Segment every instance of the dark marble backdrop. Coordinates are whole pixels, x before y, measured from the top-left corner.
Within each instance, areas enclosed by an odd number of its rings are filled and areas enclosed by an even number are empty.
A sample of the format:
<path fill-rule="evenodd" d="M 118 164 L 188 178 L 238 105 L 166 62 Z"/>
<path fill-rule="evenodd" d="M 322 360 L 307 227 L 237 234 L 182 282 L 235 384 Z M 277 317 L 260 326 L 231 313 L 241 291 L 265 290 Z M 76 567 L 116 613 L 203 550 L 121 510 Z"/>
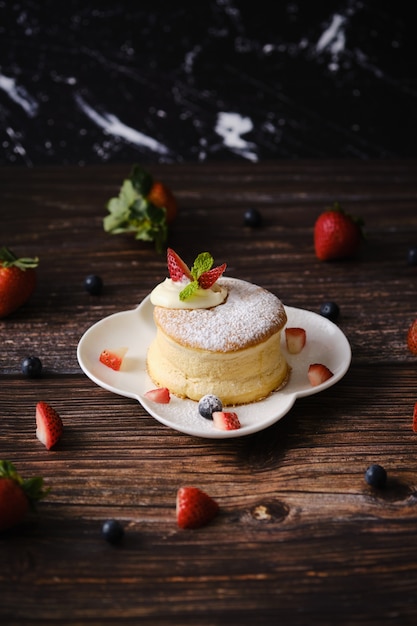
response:
<path fill-rule="evenodd" d="M 416 157 L 417 53 L 414 2 L 375 0 L 294 0 L 274 1 L 204 0 L 68 1 L 0 0 L 0 164 L 22 165 L 121 162 L 167 163 L 308 158 L 371 158 Z"/>

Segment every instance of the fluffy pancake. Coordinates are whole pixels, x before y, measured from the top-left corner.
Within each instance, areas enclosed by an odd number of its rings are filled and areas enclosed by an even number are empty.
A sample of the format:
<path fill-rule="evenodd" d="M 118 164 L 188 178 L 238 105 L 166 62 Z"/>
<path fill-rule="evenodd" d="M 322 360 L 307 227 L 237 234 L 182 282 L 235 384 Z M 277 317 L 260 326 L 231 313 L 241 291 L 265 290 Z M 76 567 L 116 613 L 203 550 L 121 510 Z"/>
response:
<path fill-rule="evenodd" d="M 173 309 L 155 306 L 154 317 L 157 328 L 156 336 L 149 349 L 147 358 L 148 372 L 155 384 L 169 388 L 172 393 L 198 401 L 204 395 L 211 393 L 221 398 L 224 405 L 233 405 L 251 402 L 265 397 L 284 383 L 288 374 L 288 366 L 281 352 L 281 332 L 286 322 L 286 313 L 281 301 L 273 294 L 258 286 L 245 281 L 231 278 L 222 278 L 217 283 L 227 289 L 228 294 L 225 302 L 209 309 Z"/>

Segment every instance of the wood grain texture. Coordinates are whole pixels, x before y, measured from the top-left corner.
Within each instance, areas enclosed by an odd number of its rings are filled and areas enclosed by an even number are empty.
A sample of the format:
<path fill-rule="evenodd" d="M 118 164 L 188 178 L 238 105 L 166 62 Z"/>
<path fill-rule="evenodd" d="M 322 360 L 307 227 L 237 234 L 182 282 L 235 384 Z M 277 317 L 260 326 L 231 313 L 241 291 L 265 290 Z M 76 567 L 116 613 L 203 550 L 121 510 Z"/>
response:
<path fill-rule="evenodd" d="M 38 288 L 28 304 L 0 324 L 0 458 L 10 459 L 24 475 L 42 474 L 52 491 L 20 528 L 0 536 L 0 624 L 11 624 L 231 624 L 413 624 L 417 618 L 415 591 L 417 580 L 417 440 L 411 428 L 417 381 L 416 359 L 406 349 L 405 336 L 408 325 L 417 315 L 417 270 L 406 263 L 407 247 L 417 244 L 417 162 L 286 162 L 262 165 L 191 165 L 159 166 L 152 171 L 174 188 L 181 212 L 170 234 L 170 245 L 190 262 L 198 252 L 208 249 L 218 262 L 227 261 L 229 274 L 271 289 L 288 305 L 317 311 L 323 300 L 336 300 L 342 310 L 339 324 L 352 345 L 353 363 L 344 379 L 325 392 L 299 400 L 285 418 L 265 431 L 238 440 L 205 440 L 180 434 L 156 422 L 135 402 L 100 389 L 83 375 L 76 360 L 76 348 L 83 331 L 106 315 L 135 307 L 166 274 L 165 257 L 126 236 L 109 236 L 101 229 L 107 199 L 116 194 L 131 166 L 108 166 L 77 168 L 0 169 L 1 242 L 20 254 L 40 256 Z M 314 256 L 312 233 L 316 216 L 335 201 L 365 219 L 367 238 L 358 258 L 347 262 L 321 263 Z M 197 531 L 180 531 L 175 524 L 175 491 L 183 484 L 195 484 L 210 493 L 220 504 L 220 515 L 209 525 Z M 35 403 L 41 399 L 51 402 L 62 416 L 66 433 L 56 448 L 48 452 L 35 437 Z M 122 521 L 127 532 L 123 544 L 113 548 L 100 537 L 101 523 L 111 516 Z M 390 477 L 385 491 L 374 491 L 364 482 L 364 471 L 371 462 L 384 464 Z M 27 380 L 20 372 L 21 359 L 32 352 L 42 358 L 45 373 L 40 380 Z M 85 293 L 82 282 L 88 273 L 101 274 L 106 288 L 98 298 Z M 242 224 L 244 210 L 254 205 L 263 213 L 264 227 L 253 231 Z"/>

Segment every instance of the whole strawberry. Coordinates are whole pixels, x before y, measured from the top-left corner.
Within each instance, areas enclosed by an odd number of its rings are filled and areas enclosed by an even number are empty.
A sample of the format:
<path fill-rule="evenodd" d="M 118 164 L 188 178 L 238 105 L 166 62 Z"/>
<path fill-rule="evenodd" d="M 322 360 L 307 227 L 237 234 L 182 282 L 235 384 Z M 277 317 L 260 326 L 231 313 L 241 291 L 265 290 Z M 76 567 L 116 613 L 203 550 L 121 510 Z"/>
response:
<path fill-rule="evenodd" d="M 48 491 L 44 489 L 42 477 L 36 477 L 24 480 L 17 472 L 13 464 L 6 460 L 0 460 L 0 532 L 11 528 L 22 522 L 27 513 L 31 508 L 35 508 L 36 502 L 47 495 Z"/>
<path fill-rule="evenodd" d="M 20 307 L 28 300 L 35 288 L 36 284 L 36 268 L 38 264 L 38 258 L 17 258 L 14 253 L 4 246 L 0 250 L 0 318 L 4 318 Z"/>
<path fill-rule="evenodd" d="M 315 222 L 314 231 L 314 245 L 317 258 L 323 261 L 350 258 L 358 251 L 362 238 L 362 221 L 351 216 L 344 212 L 336 202 L 333 207 L 321 214 Z"/>
<path fill-rule="evenodd" d="M 407 344 L 408 348 L 412 354 L 417 355 L 417 319 L 415 319 L 410 326 L 407 333 Z"/>

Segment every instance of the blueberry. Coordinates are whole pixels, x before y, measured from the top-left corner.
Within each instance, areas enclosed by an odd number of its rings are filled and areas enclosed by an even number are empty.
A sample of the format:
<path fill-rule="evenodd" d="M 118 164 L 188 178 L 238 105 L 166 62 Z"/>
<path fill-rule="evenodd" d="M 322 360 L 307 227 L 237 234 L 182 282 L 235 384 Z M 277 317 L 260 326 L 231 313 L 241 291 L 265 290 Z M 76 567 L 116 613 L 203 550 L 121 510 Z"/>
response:
<path fill-rule="evenodd" d="M 407 255 L 407 262 L 408 264 L 413 266 L 417 265 L 417 248 L 416 246 L 409 248 Z"/>
<path fill-rule="evenodd" d="M 103 287 L 103 283 L 102 279 L 98 275 L 91 274 L 86 277 L 84 282 L 84 286 L 87 292 L 92 295 L 100 295 L 102 291 Z"/>
<path fill-rule="evenodd" d="M 124 529 L 120 522 L 114 519 L 109 519 L 104 522 L 102 526 L 102 535 L 104 539 L 110 543 L 118 543 L 123 538 L 124 534 Z"/>
<path fill-rule="evenodd" d="M 387 478 L 387 474 L 385 469 L 381 465 L 377 464 L 371 464 L 367 469 L 365 473 L 365 481 L 371 486 L 377 488 L 383 488 L 386 484 Z"/>
<path fill-rule="evenodd" d="M 324 302 L 320 307 L 320 315 L 332 321 L 336 321 L 339 315 L 340 309 L 339 311 L 339 306 L 334 302 L 328 301 L 330 302 Z"/>
<path fill-rule="evenodd" d="M 213 419 L 212 416 L 213 412 L 218 411 L 222 411 L 223 407 L 221 400 L 213 394 L 207 394 L 200 399 L 198 406 L 198 410 L 201 416 L 207 419 Z"/>
<path fill-rule="evenodd" d="M 38 357 L 34 356 L 28 356 L 22 361 L 21 366 L 21 370 L 24 375 L 30 378 L 37 378 L 41 376 L 42 370 L 42 362 Z"/>
<path fill-rule="evenodd" d="M 244 214 L 244 225 L 254 228 L 260 227 L 262 224 L 262 217 L 259 211 L 255 208 L 251 208 L 247 210 L 246 210 Z"/>

